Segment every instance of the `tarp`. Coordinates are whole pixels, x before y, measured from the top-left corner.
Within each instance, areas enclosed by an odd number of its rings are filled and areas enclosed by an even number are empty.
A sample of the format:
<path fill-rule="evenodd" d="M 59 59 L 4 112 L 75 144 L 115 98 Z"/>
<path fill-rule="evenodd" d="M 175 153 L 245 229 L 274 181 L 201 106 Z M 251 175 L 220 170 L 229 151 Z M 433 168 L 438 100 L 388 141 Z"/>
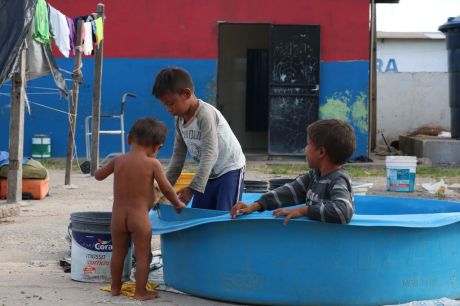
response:
<path fill-rule="evenodd" d="M 26 39 L 27 44 L 26 59 L 26 76 L 27 80 L 33 80 L 33 79 L 47 75 L 50 73 L 52 74 L 54 81 L 56 85 L 63 93 L 67 95 L 66 84 L 64 78 L 59 70 L 52 53 L 50 45 L 37 42 L 32 36 L 34 28 L 33 22 L 31 27 Z"/>
<path fill-rule="evenodd" d="M 30 80 L 50 74 L 51 72 L 56 85 L 63 93 L 67 95 L 65 80 L 59 70 L 51 51 L 50 45 L 37 42 L 32 38 L 33 28 L 33 19 L 35 12 L 36 0 L 0 0 L 0 47 L 0 84 L 0 88 L 4 81 L 10 79 L 13 73 L 18 70 L 19 55 L 23 48 L 27 47 L 26 56 L 26 79 Z"/>
<path fill-rule="evenodd" d="M 390 227 L 427 228 L 440 227 L 455 223 L 460 221 L 460 203 L 456 202 L 424 199 L 375 196 L 355 196 L 355 203 L 356 213 L 349 224 L 340 226 Z M 284 217 L 274 218 L 271 211 L 257 212 L 247 215 L 240 216 L 235 219 L 230 218 L 229 212 L 200 209 L 184 208 L 178 215 L 172 205 L 160 204 L 159 208 L 155 211 L 150 212 L 153 234 L 159 235 L 177 231 L 203 224 L 218 222 L 236 222 L 246 220 L 270 220 L 277 222 L 281 225 Z M 251 203 L 259 198 L 261 194 L 244 194 L 243 201 L 247 203 Z M 290 222 L 318 222 L 305 217 L 290 219 Z"/>
<path fill-rule="evenodd" d="M 36 0 L 0 0 L 0 67 L 0 87 L 3 82 L 11 78 L 12 73 L 16 70 L 18 63 L 18 55 L 24 46 L 24 42 L 29 31 L 35 11 L 36 4 Z"/>

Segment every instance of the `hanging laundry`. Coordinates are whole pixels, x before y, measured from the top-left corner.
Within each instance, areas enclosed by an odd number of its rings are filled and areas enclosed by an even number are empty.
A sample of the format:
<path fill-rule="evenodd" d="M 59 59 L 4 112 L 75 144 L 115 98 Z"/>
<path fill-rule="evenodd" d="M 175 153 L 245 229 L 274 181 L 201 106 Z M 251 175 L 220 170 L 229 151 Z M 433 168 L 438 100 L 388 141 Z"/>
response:
<path fill-rule="evenodd" d="M 34 39 L 32 37 L 35 32 L 34 24 L 32 21 L 30 31 L 26 38 L 27 45 L 26 54 L 26 80 L 32 80 L 47 75 L 51 73 L 53 77 L 54 81 L 56 85 L 67 97 L 67 93 L 68 94 L 65 81 L 58 67 L 52 54 L 51 48 L 49 44 L 43 44 L 38 42 Z"/>
<path fill-rule="evenodd" d="M 103 19 L 101 16 L 94 21 L 96 29 L 96 44 L 99 45 L 100 41 L 102 41 L 104 37 L 103 24 Z"/>
<path fill-rule="evenodd" d="M 96 42 L 97 43 L 96 29 L 96 25 L 94 21 L 91 22 L 91 23 L 93 34 L 93 42 Z M 96 46 L 97 48 L 97 45 Z"/>
<path fill-rule="evenodd" d="M 79 16 L 74 18 L 74 23 L 77 24 L 78 22 L 78 20 L 82 20 L 85 22 L 89 22 L 93 21 L 97 18 L 97 14 L 95 13 L 90 14 L 92 15 L 83 16 Z M 95 27 L 92 31 L 92 41 L 95 42 L 96 40 L 96 34 Z"/>
<path fill-rule="evenodd" d="M 74 24 L 74 20 L 72 18 L 66 17 L 67 22 L 69 29 L 70 48 L 70 51 L 71 49 L 73 55 L 75 55 L 75 43 L 76 35 L 75 37 L 76 28 L 76 24 Z"/>
<path fill-rule="evenodd" d="M 48 17 L 48 9 L 45 0 L 38 0 L 36 6 L 35 14 L 34 19 L 35 32 L 32 37 L 38 42 L 43 43 L 50 44 L 49 20 Z"/>
<path fill-rule="evenodd" d="M 84 25 L 84 36 L 83 51 L 85 55 L 91 55 L 91 53 L 93 50 L 93 39 L 92 34 L 93 34 L 91 22 L 85 22 Z"/>
<path fill-rule="evenodd" d="M 65 57 L 69 57 L 70 45 L 70 32 L 66 17 L 59 11 L 54 8 L 49 4 L 49 18 L 51 34 L 54 41 L 59 50 Z"/>

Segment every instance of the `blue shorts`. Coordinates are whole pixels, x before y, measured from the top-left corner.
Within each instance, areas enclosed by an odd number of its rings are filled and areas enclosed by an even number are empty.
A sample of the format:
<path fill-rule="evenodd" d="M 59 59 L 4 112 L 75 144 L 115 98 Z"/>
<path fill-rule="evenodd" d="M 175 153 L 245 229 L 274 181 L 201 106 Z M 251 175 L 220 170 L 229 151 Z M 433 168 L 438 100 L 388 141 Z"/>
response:
<path fill-rule="evenodd" d="M 244 187 L 244 168 L 232 170 L 217 178 L 208 180 L 204 193 L 194 191 L 194 195 L 192 204 L 192 208 L 208 209 L 217 210 L 230 211 L 234 204 L 241 200 Z"/>

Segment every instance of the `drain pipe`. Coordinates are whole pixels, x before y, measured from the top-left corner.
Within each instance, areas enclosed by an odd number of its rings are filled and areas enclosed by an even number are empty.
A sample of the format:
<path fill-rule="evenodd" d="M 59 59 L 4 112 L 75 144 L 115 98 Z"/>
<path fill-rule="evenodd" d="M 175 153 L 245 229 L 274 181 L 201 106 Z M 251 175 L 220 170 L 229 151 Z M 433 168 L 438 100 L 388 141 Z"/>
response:
<path fill-rule="evenodd" d="M 371 11 L 370 34 L 370 65 L 369 88 L 369 133 L 368 137 L 369 141 L 369 153 L 376 148 L 377 123 L 377 118 L 376 114 L 377 110 L 377 86 L 376 82 L 377 77 L 376 68 L 376 7 L 375 0 L 371 0 Z"/>

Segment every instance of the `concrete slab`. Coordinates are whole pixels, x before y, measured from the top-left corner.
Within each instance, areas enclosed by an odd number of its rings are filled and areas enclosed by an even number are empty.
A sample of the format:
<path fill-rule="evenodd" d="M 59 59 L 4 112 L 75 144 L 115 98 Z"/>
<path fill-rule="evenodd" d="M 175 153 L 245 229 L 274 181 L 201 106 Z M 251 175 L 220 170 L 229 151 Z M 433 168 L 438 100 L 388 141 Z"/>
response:
<path fill-rule="evenodd" d="M 460 165 L 460 140 L 455 139 L 430 136 L 400 136 L 399 139 L 400 150 L 409 155 L 413 155 L 422 158 L 429 158 L 433 164 L 443 164 Z"/>
<path fill-rule="evenodd" d="M 20 210 L 20 204 L 0 204 L 0 219 L 5 218 L 19 216 Z"/>

